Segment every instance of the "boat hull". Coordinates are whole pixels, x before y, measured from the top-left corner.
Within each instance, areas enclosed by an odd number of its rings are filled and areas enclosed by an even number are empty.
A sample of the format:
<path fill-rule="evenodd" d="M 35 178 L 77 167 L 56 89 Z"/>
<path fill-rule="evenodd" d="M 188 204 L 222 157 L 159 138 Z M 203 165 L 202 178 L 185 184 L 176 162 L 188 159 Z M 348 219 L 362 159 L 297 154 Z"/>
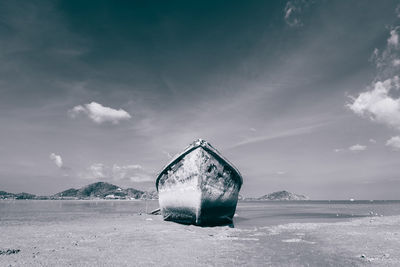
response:
<path fill-rule="evenodd" d="M 160 174 L 158 182 L 159 201 L 161 212 L 165 220 L 188 224 L 203 225 L 219 225 L 232 223 L 232 219 L 235 213 L 239 192 L 241 185 L 241 177 L 230 165 L 210 151 L 201 146 L 199 146 L 185 155 L 178 161 L 171 165 Z"/>

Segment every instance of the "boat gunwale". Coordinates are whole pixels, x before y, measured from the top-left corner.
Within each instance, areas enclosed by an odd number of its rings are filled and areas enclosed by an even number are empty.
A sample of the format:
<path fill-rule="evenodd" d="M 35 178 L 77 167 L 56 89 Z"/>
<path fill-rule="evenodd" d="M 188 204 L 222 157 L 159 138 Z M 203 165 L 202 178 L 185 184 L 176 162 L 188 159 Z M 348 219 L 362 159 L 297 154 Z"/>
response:
<path fill-rule="evenodd" d="M 201 139 L 198 139 L 191 144 L 181 153 L 177 155 L 166 165 L 163 168 L 159 173 L 156 180 L 156 188 L 158 192 L 158 188 L 159 180 L 166 170 L 167 169 L 178 162 L 185 156 L 196 149 L 201 147 L 202 148 L 206 151 L 213 155 L 214 157 L 218 158 L 226 163 L 235 172 L 239 178 L 239 189 L 243 183 L 243 179 L 238 169 L 228 160 L 223 156 L 210 144 L 206 141 Z"/>

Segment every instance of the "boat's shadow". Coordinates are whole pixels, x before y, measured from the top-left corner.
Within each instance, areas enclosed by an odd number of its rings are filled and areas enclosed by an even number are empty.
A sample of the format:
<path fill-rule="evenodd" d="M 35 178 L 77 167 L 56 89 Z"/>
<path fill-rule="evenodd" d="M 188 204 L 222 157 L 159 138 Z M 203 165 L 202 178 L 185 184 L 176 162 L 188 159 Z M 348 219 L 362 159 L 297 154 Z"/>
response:
<path fill-rule="evenodd" d="M 213 227 L 224 227 L 228 226 L 230 228 L 235 228 L 234 223 L 232 220 L 225 220 L 227 221 L 222 221 L 212 222 L 202 223 L 198 224 L 190 223 L 182 221 L 170 221 L 176 223 L 183 225 L 192 225 L 204 228 Z"/>

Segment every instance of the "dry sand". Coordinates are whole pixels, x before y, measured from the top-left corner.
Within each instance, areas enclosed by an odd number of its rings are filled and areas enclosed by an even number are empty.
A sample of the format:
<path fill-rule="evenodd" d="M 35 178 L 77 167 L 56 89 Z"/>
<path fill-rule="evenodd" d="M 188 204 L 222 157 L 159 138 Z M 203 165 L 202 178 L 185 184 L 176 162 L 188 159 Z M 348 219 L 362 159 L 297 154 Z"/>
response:
<path fill-rule="evenodd" d="M 164 266 L 223 266 L 227 265 L 266 266 L 360 266 L 366 265 L 381 266 L 400 266 L 400 216 L 374 217 L 335 223 L 299 223 L 265 227 L 258 227 L 242 229 L 225 227 L 204 228 L 177 224 L 163 221 L 161 216 L 141 215 L 132 215 L 103 218 L 85 218 L 64 222 L 10 223 L 0 222 L 0 250 L 15 249 L 17 253 L 0 255 L 0 266 Z"/>

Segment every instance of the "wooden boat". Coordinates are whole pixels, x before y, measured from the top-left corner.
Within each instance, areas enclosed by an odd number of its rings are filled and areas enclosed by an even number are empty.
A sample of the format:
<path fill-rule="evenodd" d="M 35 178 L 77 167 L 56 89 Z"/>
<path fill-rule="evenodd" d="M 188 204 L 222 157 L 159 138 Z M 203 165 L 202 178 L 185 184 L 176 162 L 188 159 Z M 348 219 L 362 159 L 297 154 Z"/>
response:
<path fill-rule="evenodd" d="M 235 213 L 239 193 L 242 183 L 242 177 L 238 170 L 213 147 L 206 141 L 199 139 L 191 144 L 180 154 L 174 157 L 170 163 L 165 166 L 156 179 L 156 185 L 159 195 L 159 204 L 164 220 L 173 221 L 186 224 L 205 225 L 217 225 L 230 224 Z"/>

